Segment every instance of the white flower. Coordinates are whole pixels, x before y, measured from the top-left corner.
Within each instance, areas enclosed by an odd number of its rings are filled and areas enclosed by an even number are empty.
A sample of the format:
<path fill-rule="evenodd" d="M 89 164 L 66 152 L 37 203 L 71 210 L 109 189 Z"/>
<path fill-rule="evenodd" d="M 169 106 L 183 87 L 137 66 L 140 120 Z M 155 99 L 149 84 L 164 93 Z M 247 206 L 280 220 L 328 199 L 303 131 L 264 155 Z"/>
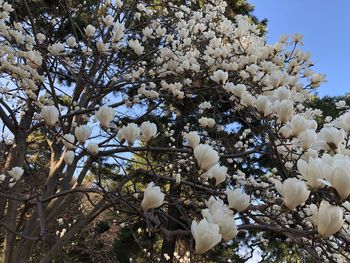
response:
<path fill-rule="evenodd" d="M 54 126 L 55 124 L 58 120 L 59 116 L 59 112 L 55 106 L 44 106 L 41 111 L 40 115 L 44 118 L 45 121 L 48 126 Z"/>
<path fill-rule="evenodd" d="M 12 12 L 15 10 L 11 7 L 13 6 L 7 2 L 5 2 L 1 1 L 2 5 L 2 9 L 6 12 Z"/>
<path fill-rule="evenodd" d="M 0 183 L 1 183 L 5 180 L 6 176 L 5 174 L 0 174 Z"/>
<path fill-rule="evenodd" d="M 206 204 L 209 209 L 203 209 L 202 212 L 203 217 L 210 223 L 213 223 L 218 225 L 220 229 L 220 233 L 225 241 L 231 240 L 238 234 L 238 230 L 236 225 L 234 221 L 233 212 L 224 204 L 222 200 L 214 198 L 212 195 L 207 202 L 206 200 Z"/>
<path fill-rule="evenodd" d="M 220 70 L 218 70 L 213 73 L 213 76 L 210 76 L 210 79 L 217 83 L 221 85 L 225 83 L 227 81 L 228 77 L 228 73 L 224 71 Z"/>
<path fill-rule="evenodd" d="M 88 25 L 85 29 L 85 33 L 86 37 L 91 37 L 95 34 L 96 28 L 93 26 L 92 25 Z"/>
<path fill-rule="evenodd" d="M 114 26 L 112 34 L 112 41 L 114 42 L 118 42 L 123 38 L 124 34 L 124 32 L 125 28 L 123 24 L 117 22 Z"/>
<path fill-rule="evenodd" d="M 330 182 L 332 186 L 336 189 L 341 199 L 345 199 L 349 196 L 350 192 L 350 173 L 348 172 L 349 168 L 349 166 L 345 166 L 347 167 L 338 167 L 334 168 L 331 174 Z"/>
<path fill-rule="evenodd" d="M 9 175 L 17 181 L 20 179 L 24 172 L 24 171 L 21 167 L 15 166 L 17 167 L 13 167 L 9 172 L 8 170 Z"/>
<path fill-rule="evenodd" d="M 338 121 L 339 127 L 339 128 L 343 128 L 346 132 L 350 132 L 350 112 L 347 112 L 341 116 Z"/>
<path fill-rule="evenodd" d="M 94 155 L 98 154 L 99 150 L 98 144 L 96 143 L 89 143 L 86 148 L 89 153 L 93 155 Z"/>
<path fill-rule="evenodd" d="M 75 147 L 74 143 L 75 139 L 74 135 L 70 134 L 66 134 L 62 137 L 62 141 L 64 145 L 67 149 L 71 149 L 75 148 Z"/>
<path fill-rule="evenodd" d="M 161 192 L 161 190 L 159 186 L 154 186 L 154 182 L 150 182 L 144 192 L 144 194 L 143 199 L 141 203 L 141 207 L 143 211 L 146 211 L 153 208 L 157 208 L 161 206 L 163 204 L 164 200 L 165 194 Z"/>
<path fill-rule="evenodd" d="M 311 80 L 310 87 L 315 88 L 319 87 L 321 84 L 321 83 L 326 81 L 326 76 L 321 74 L 312 74 L 311 76 Z"/>
<path fill-rule="evenodd" d="M 310 192 L 307 188 L 306 184 L 302 181 L 297 179 L 298 178 L 288 178 L 282 184 L 279 180 L 275 180 L 274 182 L 277 190 L 283 197 L 284 203 L 286 207 L 292 210 L 303 203 L 308 199 Z"/>
<path fill-rule="evenodd" d="M 276 101 L 273 106 L 276 113 L 277 113 L 278 121 L 280 123 L 284 123 L 288 121 L 289 120 L 293 113 L 293 102 L 289 100 L 284 100 L 282 101 Z"/>
<path fill-rule="evenodd" d="M 120 8 L 123 6 L 123 2 L 120 0 L 116 0 L 116 5 L 119 9 Z"/>
<path fill-rule="evenodd" d="M 147 143 L 148 142 L 153 138 L 156 136 L 157 132 L 157 128 L 156 124 L 152 123 L 148 121 L 141 123 L 141 128 L 142 140 Z"/>
<path fill-rule="evenodd" d="M 335 233 L 341 229 L 344 223 L 343 214 L 343 212 L 341 208 L 337 206 L 333 206 L 328 203 L 328 202 L 323 200 L 320 205 L 318 209 L 317 209 L 316 205 L 312 204 L 310 208 L 313 214 L 311 218 L 313 222 L 317 225 L 318 231 L 322 236 L 322 237 L 327 238 Z"/>
<path fill-rule="evenodd" d="M 215 120 L 211 118 L 203 117 L 198 120 L 199 124 L 203 127 L 207 127 L 210 128 L 214 127 L 215 123 Z"/>
<path fill-rule="evenodd" d="M 75 47 L 77 44 L 76 40 L 74 36 L 69 37 L 66 41 L 66 44 L 71 48 Z"/>
<path fill-rule="evenodd" d="M 208 170 L 216 164 L 217 164 L 219 160 L 219 156 L 217 151 L 213 150 L 209 145 L 205 144 L 200 144 L 194 148 L 194 155 L 196 159 L 201 170 L 207 171 Z"/>
<path fill-rule="evenodd" d="M 103 22 L 108 26 L 112 26 L 114 22 L 114 20 L 113 16 L 110 15 L 106 15 L 108 16 L 102 18 Z"/>
<path fill-rule="evenodd" d="M 144 50 L 144 48 L 138 40 L 129 40 L 128 43 L 129 47 L 133 49 L 136 54 L 139 55 L 143 54 Z"/>
<path fill-rule="evenodd" d="M 324 162 L 323 162 L 318 158 L 314 159 L 310 158 L 308 163 L 305 161 L 301 159 L 297 162 L 297 166 L 298 170 L 301 174 L 307 181 L 310 186 L 315 189 L 322 186 L 322 182 L 319 180 L 324 178 L 325 176 L 324 175 L 326 171 L 329 171 L 330 167 Z"/>
<path fill-rule="evenodd" d="M 75 155 L 73 151 L 66 151 L 64 154 L 63 158 L 65 162 L 67 165 L 71 165 L 74 159 Z"/>
<path fill-rule="evenodd" d="M 278 132 L 281 136 L 285 138 L 289 138 L 292 134 L 292 130 L 286 125 L 285 125 L 281 127 Z"/>
<path fill-rule="evenodd" d="M 298 138 L 300 142 L 300 146 L 305 150 L 309 149 L 316 141 L 317 140 L 317 136 L 316 132 L 312 129 L 307 129 L 299 134 Z"/>
<path fill-rule="evenodd" d="M 271 104 L 266 96 L 260 96 L 256 99 L 255 103 L 257 111 L 264 116 L 266 116 L 270 114 L 272 109 L 272 105 Z"/>
<path fill-rule="evenodd" d="M 304 116 L 300 115 L 295 115 L 291 120 L 290 124 L 292 129 L 293 135 L 297 136 L 302 132 L 308 129 L 311 129 L 315 131 L 317 127 L 317 122 L 313 120 L 307 120 Z"/>
<path fill-rule="evenodd" d="M 236 97 L 241 98 L 242 98 L 246 91 L 246 86 L 243 84 L 240 84 L 233 86 L 231 90 L 231 91 Z"/>
<path fill-rule="evenodd" d="M 209 223 L 206 219 L 202 219 L 199 223 L 199 225 L 196 221 L 192 221 L 191 227 L 191 231 L 193 236 L 195 240 L 195 250 L 197 254 L 202 254 L 209 250 L 219 243 L 221 241 L 222 237 L 222 236 L 219 232 L 219 226 L 216 224 Z"/>
<path fill-rule="evenodd" d="M 99 121 L 102 128 L 107 128 L 109 124 L 113 119 L 115 114 L 113 108 L 109 107 L 104 105 L 105 106 L 100 107 L 98 111 L 95 114 L 96 117 L 98 121 Z"/>
<path fill-rule="evenodd" d="M 65 49 L 64 44 L 60 43 L 54 43 L 56 44 L 49 45 L 47 49 L 48 49 L 49 52 L 53 55 L 58 56 L 62 54 L 62 51 L 63 53 Z"/>
<path fill-rule="evenodd" d="M 98 52 L 102 53 L 103 54 L 108 54 L 109 48 L 108 50 L 109 46 L 109 45 L 104 43 L 102 40 L 99 40 L 96 44 L 96 45 Z"/>
<path fill-rule="evenodd" d="M 339 101 L 335 103 L 337 109 L 342 109 L 346 108 L 346 101 L 342 100 Z"/>
<path fill-rule="evenodd" d="M 126 126 L 123 126 L 118 132 L 117 136 L 119 140 L 119 141 L 123 142 L 123 140 L 125 140 L 127 141 L 129 145 L 131 145 L 135 142 L 134 141 L 140 138 L 140 128 L 134 123 L 130 123 Z"/>
<path fill-rule="evenodd" d="M 250 204 L 250 198 L 248 194 L 243 193 L 241 189 L 238 188 L 234 190 L 230 190 L 226 192 L 227 197 L 229 205 L 229 209 L 230 208 L 237 210 L 239 212 L 241 212 L 248 208 Z"/>
<path fill-rule="evenodd" d="M 226 179 L 227 172 L 228 168 L 224 166 L 220 166 L 219 164 L 216 164 L 205 173 L 209 178 L 213 178 L 214 176 L 215 180 L 216 186 L 221 183 L 225 181 Z"/>
<path fill-rule="evenodd" d="M 80 126 L 75 128 L 75 135 L 79 142 L 83 144 L 86 140 L 90 137 L 91 133 L 92 132 L 90 127 L 86 125 L 82 125 Z"/>
<path fill-rule="evenodd" d="M 334 151 L 338 149 L 340 145 L 343 141 L 345 135 L 343 130 L 339 130 L 336 128 L 332 126 L 324 126 L 318 134 L 318 139 L 322 145 L 322 146 L 325 150 L 329 150 Z"/>
<path fill-rule="evenodd" d="M 185 133 L 184 136 L 187 141 L 189 146 L 194 149 L 195 147 L 199 145 L 200 141 L 200 137 L 196 131 L 191 131 L 193 132 Z"/>
<path fill-rule="evenodd" d="M 290 93 L 291 93 L 289 89 L 284 86 L 277 88 L 274 92 L 274 97 L 276 97 L 279 101 L 288 100 L 290 97 Z"/>

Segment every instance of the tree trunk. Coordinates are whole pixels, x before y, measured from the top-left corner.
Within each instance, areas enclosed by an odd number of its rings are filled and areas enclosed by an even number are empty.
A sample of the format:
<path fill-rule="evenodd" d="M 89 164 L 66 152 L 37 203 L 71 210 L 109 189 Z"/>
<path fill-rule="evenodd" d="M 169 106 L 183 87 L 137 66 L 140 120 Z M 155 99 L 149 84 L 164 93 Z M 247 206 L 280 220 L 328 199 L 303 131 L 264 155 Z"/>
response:
<path fill-rule="evenodd" d="M 175 231 L 178 227 L 177 219 L 178 221 L 181 215 L 176 205 L 178 200 L 178 196 L 180 195 L 180 190 L 181 186 L 177 186 L 176 182 L 171 182 L 170 187 L 170 203 L 168 209 L 168 214 L 169 216 L 166 228 L 170 231 Z M 163 240 L 161 251 L 161 256 L 162 262 L 166 262 L 165 255 L 167 255 L 170 257 L 170 261 L 172 261 L 176 246 L 177 236 L 171 236 Z M 176 120 L 176 124 L 174 128 L 174 132 L 175 144 L 177 148 L 183 147 L 182 138 L 182 130 L 184 126 L 184 116 L 182 112 L 178 109 Z"/>

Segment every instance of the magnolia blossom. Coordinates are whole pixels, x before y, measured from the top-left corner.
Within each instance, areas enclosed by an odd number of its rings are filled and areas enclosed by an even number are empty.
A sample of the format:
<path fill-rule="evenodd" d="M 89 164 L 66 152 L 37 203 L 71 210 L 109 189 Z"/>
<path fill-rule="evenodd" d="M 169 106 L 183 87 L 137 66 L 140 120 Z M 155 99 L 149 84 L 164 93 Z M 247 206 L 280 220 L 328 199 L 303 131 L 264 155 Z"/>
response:
<path fill-rule="evenodd" d="M 216 186 L 221 183 L 225 181 L 226 180 L 226 176 L 227 174 L 228 168 L 224 166 L 220 166 L 219 164 L 216 164 L 205 173 L 206 176 L 205 177 L 211 178 L 215 178 L 215 184 Z M 202 176 L 203 178 L 203 175 Z"/>
<path fill-rule="evenodd" d="M 108 26 L 112 26 L 114 24 L 114 20 L 113 16 L 109 15 L 106 16 L 102 18 L 102 19 L 104 23 Z"/>
<path fill-rule="evenodd" d="M 140 138 L 140 128 L 134 123 L 129 123 L 127 126 L 123 126 L 118 132 L 117 136 L 118 138 L 121 142 L 125 140 L 127 141 L 129 145 L 131 145 L 135 142 L 134 141 Z"/>
<path fill-rule="evenodd" d="M 303 131 L 299 134 L 298 138 L 300 142 L 300 146 L 305 150 L 309 149 L 317 140 L 317 136 L 316 132 L 312 129 L 308 129 Z"/>
<path fill-rule="evenodd" d="M 217 164 L 219 160 L 219 156 L 217 151 L 213 150 L 209 145 L 205 144 L 200 144 L 194 148 L 194 155 L 196 159 L 201 170 L 207 171 L 208 170 L 216 164 Z"/>
<path fill-rule="evenodd" d="M 245 210 L 249 207 L 250 203 L 250 198 L 248 194 L 243 193 L 241 189 L 238 188 L 234 190 L 230 190 L 226 192 L 227 197 L 228 201 L 229 207 L 230 208 L 237 210 L 239 212 L 241 212 Z"/>
<path fill-rule="evenodd" d="M 333 156 L 327 155 L 326 154 L 322 156 L 322 161 L 327 164 L 330 169 L 324 177 L 324 178 L 328 180 L 331 185 L 335 188 L 339 195 L 342 200 L 348 197 L 350 193 L 350 169 L 349 171 L 350 163 L 350 157 L 346 156 L 342 154 L 337 154 Z"/>
<path fill-rule="evenodd" d="M 286 125 L 284 126 L 283 126 L 279 129 L 278 133 L 283 137 L 285 138 L 289 138 L 292 134 L 292 130 Z"/>
<path fill-rule="evenodd" d="M 90 25 L 89 25 L 85 28 L 84 32 L 85 31 L 86 38 L 87 37 L 91 37 L 95 34 L 96 28 L 94 26 Z"/>
<path fill-rule="evenodd" d="M 246 91 L 246 86 L 243 84 L 240 84 L 233 86 L 231 90 L 231 91 L 236 97 L 241 98 L 243 97 Z"/>
<path fill-rule="evenodd" d="M 307 120 L 304 116 L 300 115 L 295 115 L 291 120 L 290 124 L 293 134 L 293 135 L 297 136 L 304 131 L 308 129 L 316 130 L 317 126 L 317 122 L 313 120 Z"/>
<path fill-rule="evenodd" d="M 270 114 L 271 112 L 271 106 L 272 106 L 270 102 L 266 96 L 260 96 L 256 99 L 255 104 L 255 106 L 258 112 L 264 116 L 266 116 Z"/>
<path fill-rule="evenodd" d="M 302 176 L 306 179 L 308 184 L 313 188 L 315 189 L 323 185 L 320 179 L 322 179 L 325 177 L 325 173 L 329 171 L 329 167 L 326 163 L 321 161 L 319 158 L 313 159 L 315 158 L 310 158 L 308 162 L 305 161 L 301 159 L 297 162 L 297 167 Z"/>
<path fill-rule="evenodd" d="M 331 184 L 336 190 L 341 198 L 342 199 L 344 199 L 348 197 L 350 193 L 350 175 L 349 166 L 347 167 L 336 167 L 332 172 L 330 180 Z"/>
<path fill-rule="evenodd" d="M 66 134 L 62 137 L 62 141 L 64 145 L 67 149 L 71 149 L 75 148 L 75 144 L 74 143 L 75 139 L 74 135 L 70 134 Z"/>
<path fill-rule="evenodd" d="M 99 150 L 99 147 L 97 143 L 89 143 L 86 148 L 89 153 L 93 155 L 94 155 L 98 154 Z"/>
<path fill-rule="evenodd" d="M 276 101 L 274 105 L 274 108 L 277 114 L 278 120 L 278 122 L 283 123 L 287 122 L 289 120 L 293 113 L 293 105 L 292 101 L 288 100 L 284 100 L 280 102 L 278 101 Z"/>
<path fill-rule="evenodd" d="M 146 211 L 153 208 L 157 208 L 161 206 L 163 204 L 164 200 L 165 194 L 161 192 L 161 190 L 159 186 L 155 186 L 153 182 L 150 182 L 144 192 L 144 194 L 143 199 L 141 203 L 141 207 L 143 211 Z"/>
<path fill-rule="evenodd" d="M 17 167 L 13 167 L 9 172 L 8 170 L 9 175 L 17 181 L 20 179 L 24 172 L 23 168 L 16 166 Z"/>
<path fill-rule="evenodd" d="M 54 106 L 44 106 L 41 111 L 40 115 L 44 118 L 45 121 L 48 126 L 54 126 L 56 122 L 57 122 L 59 117 L 59 113 L 58 109 Z"/>
<path fill-rule="evenodd" d="M 228 72 L 222 71 L 223 70 L 218 70 L 213 73 L 213 76 L 210 76 L 210 79 L 217 83 L 222 85 L 223 84 L 227 81 L 228 77 Z"/>
<path fill-rule="evenodd" d="M 321 147 L 326 150 L 335 152 L 339 147 L 342 142 L 343 142 L 344 138 L 345 135 L 343 130 L 339 130 L 336 128 L 332 126 L 326 126 L 321 129 L 321 130 L 318 135 L 318 139 L 321 144 Z"/>
<path fill-rule="evenodd" d="M 328 203 L 328 202 L 323 200 L 320 205 L 318 209 L 316 205 L 312 204 L 310 206 L 311 211 L 313 215 L 312 215 L 311 219 L 313 223 L 317 225 L 317 228 L 318 232 L 323 236 L 321 237 L 327 238 L 335 233 L 341 229 L 344 223 L 343 214 L 343 212 L 341 208 L 337 206 L 333 206 Z"/>
<path fill-rule="evenodd" d="M 189 146 L 194 149 L 195 147 L 199 145 L 200 141 L 200 137 L 196 131 L 191 131 L 193 132 L 185 133 L 184 136 L 187 141 Z"/>
<path fill-rule="evenodd" d="M 63 157 L 65 162 L 67 165 L 71 165 L 73 162 L 75 155 L 73 151 L 67 151 L 65 152 Z"/>
<path fill-rule="evenodd" d="M 100 107 L 98 111 L 95 114 L 96 117 L 98 121 L 99 121 L 102 128 L 107 128 L 109 124 L 113 119 L 115 114 L 113 108 L 109 107 L 105 105 L 101 107 Z"/>
<path fill-rule="evenodd" d="M 346 132 L 350 132 L 350 112 L 347 112 L 341 116 L 337 121 L 337 127 L 344 129 Z"/>
<path fill-rule="evenodd" d="M 71 48 L 75 47 L 77 44 L 76 40 L 74 36 L 70 36 L 66 41 L 66 44 Z"/>
<path fill-rule="evenodd" d="M 215 120 L 211 118 L 203 117 L 198 120 L 199 124 L 203 127 L 207 127 L 210 128 L 214 127 L 215 123 Z"/>
<path fill-rule="evenodd" d="M 134 52 L 138 55 L 142 55 L 144 51 L 144 48 L 138 40 L 129 40 L 128 43 L 129 47 L 133 49 Z"/>
<path fill-rule="evenodd" d="M 48 48 L 47 48 L 50 53 L 55 56 L 58 56 L 62 54 L 62 51 L 63 53 L 65 49 L 64 44 L 60 43 L 54 43 L 56 44 L 49 45 Z"/>
<path fill-rule="evenodd" d="M 152 123 L 148 121 L 141 123 L 141 128 L 142 140 L 147 143 L 148 142 L 153 138 L 156 136 L 157 132 L 157 128 L 156 124 Z"/>
<path fill-rule="evenodd" d="M 222 236 L 223 240 L 228 241 L 233 239 L 238 234 L 238 230 L 236 225 L 234 221 L 233 212 L 224 204 L 222 200 L 214 198 L 212 195 L 209 200 L 205 202 L 208 208 L 201 211 L 204 218 L 206 218 L 209 223 L 213 223 L 217 224 L 220 228 L 220 233 Z"/>
<path fill-rule="evenodd" d="M 80 126 L 75 128 L 75 135 L 79 142 L 82 143 L 83 143 L 90 137 L 91 133 L 92 132 L 90 127 L 86 125 L 82 125 Z"/>
<path fill-rule="evenodd" d="M 220 242 L 222 238 L 222 236 L 220 233 L 220 229 L 218 225 L 217 224 L 209 223 L 206 219 L 202 219 L 198 224 L 196 221 L 192 221 L 191 230 L 193 237 L 195 240 L 195 250 L 197 254 L 202 254 L 206 252 L 212 248 Z"/>
<path fill-rule="evenodd" d="M 288 178 L 282 184 L 279 180 L 275 180 L 275 186 L 278 192 L 282 195 L 284 200 L 284 204 L 291 210 L 295 208 L 299 205 L 303 203 L 308 199 L 310 192 L 307 188 L 306 184 L 302 181 L 297 179 L 298 178 Z"/>

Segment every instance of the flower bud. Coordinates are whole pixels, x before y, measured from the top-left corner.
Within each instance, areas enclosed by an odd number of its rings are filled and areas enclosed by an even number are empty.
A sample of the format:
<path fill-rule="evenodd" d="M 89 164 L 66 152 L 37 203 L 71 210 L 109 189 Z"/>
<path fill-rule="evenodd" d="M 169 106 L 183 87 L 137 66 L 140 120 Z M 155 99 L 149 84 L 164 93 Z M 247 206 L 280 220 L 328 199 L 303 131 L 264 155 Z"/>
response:
<path fill-rule="evenodd" d="M 248 208 L 250 204 L 250 198 L 248 194 L 243 193 L 241 189 L 238 188 L 234 190 L 230 190 L 226 192 L 227 197 L 228 201 L 229 207 L 230 208 L 237 210 L 239 212 L 241 212 Z"/>
<path fill-rule="evenodd" d="M 74 149 L 75 147 L 74 143 L 75 139 L 74 135 L 70 134 L 66 134 L 62 137 L 62 141 L 64 145 L 67 149 Z"/>
<path fill-rule="evenodd" d="M 147 143 L 148 142 L 149 142 L 151 138 L 155 137 L 157 133 L 157 126 L 155 124 L 148 121 L 144 122 L 141 125 L 142 140 Z"/>
<path fill-rule="evenodd" d="M 91 133 L 92 132 L 90 127 L 86 125 L 82 125 L 80 126 L 75 128 L 75 135 L 79 142 L 83 144 L 86 140 L 90 137 Z"/>
<path fill-rule="evenodd" d="M 217 152 L 218 151 L 213 150 L 209 145 L 205 144 L 200 144 L 194 148 L 194 155 L 196 159 L 201 170 L 207 171 L 208 170 L 216 164 L 217 164 L 219 160 L 219 156 Z"/>
<path fill-rule="evenodd" d="M 17 181 L 20 179 L 24 172 L 24 171 L 21 167 L 15 166 L 17 167 L 14 167 L 9 171 L 8 172 L 11 177 Z"/>
<path fill-rule="evenodd" d="M 40 114 L 44 119 L 47 125 L 50 126 L 54 126 L 57 121 L 58 121 L 59 113 L 59 112 L 55 106 L 47 106 L 43 107 Z"/>
<path fill-rule="evenodd" d="M 66 152 L 65 152 L 63 157 L 65 162 L 67 165 L 71 165 L 74 159 L 75 155 L 73 151 L 68 151 Z"/>
<path fill-rule="evenodd" d="M 312 204 L 310 208 L 313 214 L 311 218 L 312 221 L 317 225 L 318 231 L 324 238 L 327 238 L 337 232 L 341 229 L 344 223 L 343 212 L 341 208 L 337 206 L 333 206 L 331 205 L 326 201 L 322 201 L 318 209 L 317 209 L 316 205 Z"/>
<path fill-rule="evenodd" d="M 109 124 L 113 119 L 115 114 L 113 108 L 107 106 L 103 106 L 99 108 L 99 109 L 95 114 L 96 117 L 98 121 L 99 121 L 102 128 L 107 128 Z"/>
<path fill-rule="evenodd" d="M 303 203 L 308 199 L 310 192 L 307 188 L 306 184 L 302 181 L 297 179 L 298 178 L 288 178 L 282 184 L 279 180 L 275 180 L 275 186 L 277 190 L 283 197 L 285 206 L 292 210 Z"/>
<path fill-rule="evenodd" d="M 150 182 L 145 190 L 142 202 L 141 201 L 141 206 L 142 210 L 146 212 L 146 211 L 150 209 L 159 207 L 163 204 L 164 200 L 165 194 L 161 192 L 161 190 L 159 186 L 155 186 L 153 182 Z"/>
<path fill-rule="evenodd" d="M 89 143 L 86 148 L 89 153 L 93 155 L 94 155 L 98 154 L 99 150 L 98 144 L 94 143 Z"/>
<path fill-rule="evenodd" d="M 127 141 L 129 145 L 133 145 L 134 141 L 140 138 L 140 128 L 134 123 L 130 123 L 126 126 L 124 126 L 119 130 L 117 136 L 118 138 L 122 143 L 125 139 Z"/>
<path fill-rule="evenodd" d="M 184 136 L 187 141 L 189 146 L 194 149 L 195 147 L 199 145 L 200 141 L 200 138 L 197 132 L 195 131 L 191 131 L 193 132 L 185 133 Z"/>
<path fill-rule="evenodd" d="M 222 236 L 219 232 L 219 227 L 217 224 L 209 223 L 206 219 L 202 219 L 198 224 L 196 221 L 192 221 L 191 230 L 193 236 L 195 240 L 195 250 L 197 254 L 202 254 L 206 252 L 212 248 L 220 242 L 222 238 Z"/>

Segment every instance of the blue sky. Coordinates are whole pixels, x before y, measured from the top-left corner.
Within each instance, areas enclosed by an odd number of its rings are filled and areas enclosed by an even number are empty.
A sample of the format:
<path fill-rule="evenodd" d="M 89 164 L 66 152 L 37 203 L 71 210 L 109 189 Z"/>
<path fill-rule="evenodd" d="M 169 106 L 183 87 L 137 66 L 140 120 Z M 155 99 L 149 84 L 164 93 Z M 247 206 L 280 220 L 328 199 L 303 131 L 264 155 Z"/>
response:
<path fill-rule="evenodd" d="M 291 35 L 297 32 L 304 35 L 304 43 L 303 50 L 311 52 L 311 59 L 315 64 L 314 71 L 326 74 L 328 82 L 322 84 L 318 91 L 320 96 L 330 95 L 334 96 L 343 94 L 350 91 L 350 0 L 336 0 L 332 1 L 318 0 L 247 0 L 256 7 L 254 13 L 259 19 L 268 18 L 268 42 L 271 43 L 278 41 L 280 35 L 287 34 Z"/>

